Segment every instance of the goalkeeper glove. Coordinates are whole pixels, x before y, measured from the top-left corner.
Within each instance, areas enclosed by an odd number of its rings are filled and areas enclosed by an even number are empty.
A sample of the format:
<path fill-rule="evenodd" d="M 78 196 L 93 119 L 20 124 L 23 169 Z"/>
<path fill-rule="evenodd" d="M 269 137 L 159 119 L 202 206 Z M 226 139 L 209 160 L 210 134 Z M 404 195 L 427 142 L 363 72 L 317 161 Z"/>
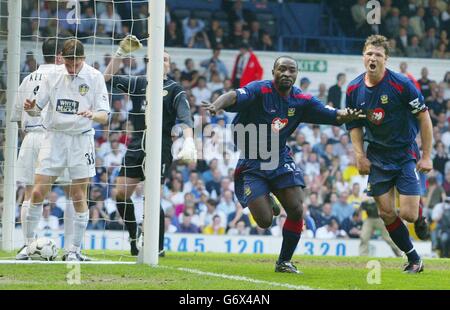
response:
<path fill-rule="evenodd" d="M 119 46 L 116 52 L 115 51 L 115 56 L 119 57 L 123 57 L 141 48 L 143 46 L 142 45 L 137 37 L 133 35 L 128 35 L 120 41 Z"/>
<path fill-rule="evenodd" d="M 181 160 L 189 162 L 195 162 L 197 159 L 197 154 L 196 147 L 194 141 L 192 137 L 187 137 L 189 138 L 185 138 L 181 151 L 178 154 L 176 159 Z"/>

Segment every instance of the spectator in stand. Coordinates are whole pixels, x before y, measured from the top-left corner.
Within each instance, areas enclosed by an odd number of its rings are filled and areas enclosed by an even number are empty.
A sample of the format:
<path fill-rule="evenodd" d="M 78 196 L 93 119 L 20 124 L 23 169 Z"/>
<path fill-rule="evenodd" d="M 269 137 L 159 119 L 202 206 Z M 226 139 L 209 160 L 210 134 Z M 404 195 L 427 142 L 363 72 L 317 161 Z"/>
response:
<path fill-rule="evenodd" d="M 260 63 L 256 55 L 252 52 L 247 44 L 240 45 L 239 53 L 236 58 L 231 79 L 233 83 L 233 88 L 239 88 L 244 86 L 253 81 L 261 80 L 263 76 L 263 68 Z"/>
<path fill-rule="evenodd" d="M 196 19 L 195 17 L 191 16 L 190 17 L 186 17 L 182 22 L 184 39 L 184 45 L 187 47 L 192 37 L 194 37 L 197 32 L 203 31 L 205 24 L 202 20 Z"/>
<path fill-rule="evenodd" d="M 205 31 L 199 31 L 193 36 L 191 38 L 189 42 L 187 47 L 190 48 L 210 49 L 211 47 L 211 45 L 208 37 Z"/>
<path fill-rule="evenodd" d="M 438 46 L 439 41 L 436 35 L 436 29 L 434 28 L 429 28 L 426 33 L 426 35 L 422 40 L 422 45 L 425 50 L 426 54 L 427 57 L 431 57 L 433 52 Z"/>
<path fill-rule="evenodd" d="M 431 83 L 434 81 L 429 80 L 428 77 L 429 72 L 427 67 L 423 67 L 421 71 L 421 77 L 418 81 L 418 82 L 420 86 L 420 90 L 426 102 L 428 99 L 431 95 Z"/>
<path fill-rule="evenodd" d="M 357 0 L 357 3 L 352 6 L 351 9 L 351 13 L 353 20 L 355 24 L 355 28 L 357 33 L 365 34 L 366 30 L 367 22 L 366 16 L 367 17 L 366 1 L 364 0 Z"/>
<path fill-rule="evenodd" d="M 315 218 L 314 219 L 317 228 L 324 226 L 330 223 L 331 220 L 333 219 L 337 220 L 337 218 L 333 215 L 332 214 L 332 208 L 330 202 L 325 202 L 322 207 L 322 209 L 321 214 L 320 214 Z"/>
<path fill-rule="evenodd" d="M 329 105 L 335 108 L 340 108 L 341 106 L 342 98 L 342 94 L 343 88 L 346 82 L 346 77 L 345 73 L 339 73 L 337 76 L 337 83 L 329 88 L 328 92 L 328 96 L 327 100 Z"/>
<path fill-rule="evenodd" d="M 247 214 L 245 214 L 243 209 L 240 203 L 236 201 L 235 205 L 235 209 L 234 212 L 230 213 L 228 216 L 227 221 L 227 225 L 228 229 L 236 228 L 237 224 L 240 222 L 244 222 L 244 223 L 246 227 L 251 227 L 250 220 Z"/>
<path fill-rule="evenodd" d="M 262 35 L 260 44 L 258 45 L 257 49 L 264 51 L 274 51 L 275 49 L 272 38 L 269 33 L 264 31 Z"/>
<path fill-rule="evenodd" d="M 114 4 L 112 3 L 107 3 L 106 6 L 106 11 L 100 14 L 99 18 L 98 23 L 104 26 L 105 35 L 106 34 L 110 37 L 117 38 L 119 34 L 120 36 L 122 33 L 122 19 L 114 10 Z"/>
<path fill-rule="evenodd" d="M 418 37 L 414 35 L 414 36 L 411 37 L 411 43 L 406 52 L 406 56 L 409 57 L 413 57 L 420 58 L 427 57 L 427 54 L 425 50 L 421 45 L 420 47 L 420 42 Z"/>
<path fill-rule="evenodd" d="M 350 205 L 347 201 L 348 197 L 349 196 L 348 191 L 343 191 L 343 192 L 339 194 L 339 198 L 337 202 L 335 202 L 332 206 L 332 214 L 337 218 L 338 222 L 338 223 L 342 223 L 346 218 L 351 217 L 354 211 L 354 209 L 351 204 Z"/>
<path fill-rule="evenodd" d="M 345 231 L 340 229 L 339 224 L 335 219 L 331 219 L 329 223 L 330 224 L 328 224 L 317 229 L 315 237 L 318 239 L 334 239 L 342 237 L 346 237 L 346 233 Z"/>
<path fill-rule="evenodd" d="M 179 230 L 176 232 L 181 233 L 199 233 L 200 231 L 199 227 L 192 223 L 192 218 L 193 214 L 188 213 L 190 212 L 185 212 L 183 215 L 183 221 L 179 226 Z"/>
<path fill-rule="evenodd" d="M 300 79 L 299 86 L 302 91 L 302 92 L 307 93 L 308 91 L 308 89 L 311 83 L 311 81 L 308 77 L 304 77 Z"/>
<path fill-rule="evenodd" d="M 236 0 L 231 6 L 229 5 L 225 5 L 225 8 L 228 15 L 230 25 L 237 21 L 247 25 L 251 21 L 255 19 L 254 15 L 250 10 L 246 9 L 243 8 L 243 5 L 241 0 Z"/>
<path fill-rule="evenodd" d="M 433 52 L 431 57 L 433 58 L 440 59 L 450 59 L 450 52 L 447 52 L 448 47 L 443 43 L 439 43 L 439 44 L 435 50 Z"/>
<path fill-rule="evenodd" d="M 393 38 L 392 38 L 389 40 L 390 52 L 391 57 L 403 57 L 404 55 L 404 54 L 397 46 L 397 41 Z"/>
<path fill-rule="evenodd" d="M 436 224 L 436 228 L 432 235 L 433 241 L 433 248 L 440 250 L 440 256 L 446 258 L 450 257 L 450 199 L 448 196 L 443 203 L 437 204 L 432 213 L 432 219 Z"/>
<path fill-rule="evenodd" d="M 225 233 L 225 229 L 222 224 L 221 221 L 221 217 L 218 215 L 214 215 L 211 223 L 208 225 L 203 229 L 203 233 L 207 235 L 224 235 Z"/>
<path fill-rule="evenodd" d="M 246 224 L 244 220 L 240 220 L 236 223 L 235 227 L 229 229 L 227 233 L 227 235 L 248 236 L 250 233 L 250 227 L 248 226 L 246 226 Z"/>
<path fill-rule="evenodd" d="M 399 34 L 396 38 L 397 46 L 398 50 L 399 48 L 403 54 L 404 54 L 405 56 L 409 46 L 409 38 L 407 33 L 407 29 L 403 27 L 402 26 L 399 30 Z"/>
<path fill-rule="evenodd" d="M 180 30 L 176 21 L 172 20 L 168 25 L 166 30 L 165 33 L 165 45 L 169 47 L 183 47 L 184 42 L 183 35 L 182 31 Z"/>
<path fill-rule="evenodd" d="M 351 218 L 347 218 L 343 221 L 342 226 L 342 228 L 350 238 L 360 238 L 363 223 L 362 218 L 361 211 L 359 210 L 355 210 Z"/>
<path fill-rule="evenodd" d="M 210 71 L 214 69 L 216 71 L 220 74 L 222 79 L 227 79 L 228 77 L 228 71 L 225 64 L 220 58 L 221 49 L 219 48 L 213 48 L 212 53 L 213 51 L 213 53 L 212 57 L 207 59 L 203 60 L 200 64 L 201 67 L 206 69 L 206 70 Z"/>
<path fill-rule="evenodd" d="M 409 21 L 409 25 L 410 25 L 413 31 L 413 34 L 418 36 L 419 37 L 423 37 L 425 33 L 425 23 L 424 18 L 425 14 L 425 10 L 423 7 L 419 7 L 415 16 L 412 16 Z"/>
<path fill-rule="evenodd" d="M 404 61 L 400 63 L 400 73 L 407 77 L 416 87 L 419 91 L 420 89 L 420 85 L 417 81 L 412 74 L 407 71 L 408 69 L 408 64 Z"/>
<path fill-rule="evenodd" d="M 348 198 L 347 201 L 354 209 L 359 209 L 362 202 L 362 197 L 360 188 L 361 188 L 360 184 L 358 183 L 353 183 L 351 193 Z"/>
<path fill-rule="evenodd" d="M 428 187 L 426 195 L 426 207 L 430 210 L 431 210 L 439 203 L 440 203 L 445 200 L 446 196 L 446 195 L 445 191 L 443 187 L 437 183 L 437 180 L 435 176 L 430 176 L 428 179 Z"/>
<path fill-rule="evenodd" d="M 324 83 L 320 83 L 319 86 L 318 90 L 318 94 L 316 96 L 319 100 L 325 104 L 326 102 L 327 104 L 327 97 L 328 97 L 326 84 Z"/>
<path fill-rule="evenodd" d="M 196 98 L 196 105 L 199 106 L 201 105 L 202 101 L 209 101 L 211 97 L 212 93 L 210 89 L 207 86 L 207 81 L 205 77 L 204 76 L 200 76 L 197 81 L 198 81 L 197 86 L 193 88 L 192 88 L 191 92 Z"/>
<path fill-rule="evenodd" d="M 393 7 L 390 11 L 390 14 L 385 18 L 383 23 L 382 24 L 383 28 L 383 32 L 389 37 L 396 37 L 399 35 L 400 23 L 400 11 L 397 7 Z"/>
<path fill-rule="evenodd" d="M 433 163 L 433 169 L 439 172 L 441 176 L 445 176 L 445 167 L 447 163 L 448 162 L 449 162 L 448 152 L 446 151 L 445 146 L 442 141 L 438 140 L 440 141 L 436 141 L 434 148 L 436 153 L 434 154 Z"/>

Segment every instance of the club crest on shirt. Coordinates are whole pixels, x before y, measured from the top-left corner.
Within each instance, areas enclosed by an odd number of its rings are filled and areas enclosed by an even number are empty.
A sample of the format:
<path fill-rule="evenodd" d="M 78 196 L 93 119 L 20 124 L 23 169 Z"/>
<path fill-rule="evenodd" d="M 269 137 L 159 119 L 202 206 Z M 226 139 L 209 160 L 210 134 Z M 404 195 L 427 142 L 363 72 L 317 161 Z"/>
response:
<path fill-rule="evenodd" d="M 382 104 L 387 104 L 389 99 L 388 100 L 388 95 L 382 95 L 380 98 Z"/>
<path fill-rule="evenodd" d="M 162 93 L 163 97 L 165 97 L 168 93 L 168 91 L 164 89 Z"/>
<path fill-rule="evenodd" d="M 246 196 L 250 196 L 252 192 L 250 186 L 246 185 L 244 187 L 244 195 Z"/>
<path fill-rule="evenodd" d="M 295 115 L 295 108 L 288 108 L 288 117 L 291 117 Z"/>
<path fill-rule="evenodd" d="M 381 108 L 377 108 L 372 110 L 372 109 L 367 111 L 367 114 L 369 121 L 376 125 L 380 125 L 382 122 L 385 116 L 385 111 Z"/>
<path fill-rule="evenodd" d="M 81 84 L 79 87 L 79 91 L 80 95 L 84 96 L 88 93 L 89 89 L 89 86 L 86 84 Z"/>
<path fill-rule="evenodd" d="M 288 119 L 282 119 L 278 117 L 276 118 L 274 118 L 272 122 L 272 129 L 276 132 L 278 132 L 285 127 L 288 123 Z"/>

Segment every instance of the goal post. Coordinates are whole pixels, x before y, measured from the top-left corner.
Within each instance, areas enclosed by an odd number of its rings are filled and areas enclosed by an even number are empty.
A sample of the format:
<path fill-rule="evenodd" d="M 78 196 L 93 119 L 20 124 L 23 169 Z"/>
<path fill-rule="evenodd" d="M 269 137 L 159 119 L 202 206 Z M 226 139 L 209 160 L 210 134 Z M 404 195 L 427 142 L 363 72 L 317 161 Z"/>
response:
<path fill-rule="evenodd" d="M 147 80 L 148 80 L 146 97 L 148 101 L 145 118 L 146 120 L 146 157 L 145 174 L 146 178 L 145 185 L 144 221 L 143 225 L 144 239 L 142 262 L 146 264 L 157 265 L 158 259 L 159 225 L 160 211 L 160 194 L 161 162 L 162 134 L 162 124 L 163 76 L 164 50 L 165 0 L 149 1 L 149 16 L 148 31 L 149 35 L 147 48 L 149 64 L 147 68 Z"/>
<path fill-rule="evenodd" d="M 4 176 L 4 195 L 2 221 L 2 236 L 1 249 L 5 251 L 12 251 L 14 248 L 15 208 L 16 204 L 16 185 L 14 168 L 15 166 L 17 150 L 17 123 L 8 121 L 16 99 L 20 77 L 20 53 L 21 31 L 21 14 L 22 0 L 16 0 L 14 1 L 8 1 L 8 31 L 7 46 L 8 50 L 7 59 L 7 89 L 5 129 L 5 140 L 4 151 L 5 155 Z"/>

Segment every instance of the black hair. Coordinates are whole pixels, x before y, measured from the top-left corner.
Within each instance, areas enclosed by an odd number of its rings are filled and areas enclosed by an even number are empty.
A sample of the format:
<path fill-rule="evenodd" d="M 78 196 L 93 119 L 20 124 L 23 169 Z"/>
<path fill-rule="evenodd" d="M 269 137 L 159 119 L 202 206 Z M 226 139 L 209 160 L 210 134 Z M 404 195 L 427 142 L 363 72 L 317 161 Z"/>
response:
<path fill-rule="evenodd" d="M 45 40 L 42 45 L 42 50 L 43 56 L 45 63 L 50 64 L 56 63 L 55 62 L 55 60 L 56 56 L 62 52 L 62 48 L 64 43 L 61 39 L 50 38 L 50 39 Z"/>
<path fill-rule="evenodd" d="M 278 61 L 279 63 L 279 60 L 284 58 L 289 59 L 295 62 L 297 68 L 298 70 L 298 64 L 296 60 L 292 57 L 291 56 L 283 55 L 284 56 L 280 56 L 275 59 L 273 67 L 275 70 L 275 66 L 276 68 Z"/>

